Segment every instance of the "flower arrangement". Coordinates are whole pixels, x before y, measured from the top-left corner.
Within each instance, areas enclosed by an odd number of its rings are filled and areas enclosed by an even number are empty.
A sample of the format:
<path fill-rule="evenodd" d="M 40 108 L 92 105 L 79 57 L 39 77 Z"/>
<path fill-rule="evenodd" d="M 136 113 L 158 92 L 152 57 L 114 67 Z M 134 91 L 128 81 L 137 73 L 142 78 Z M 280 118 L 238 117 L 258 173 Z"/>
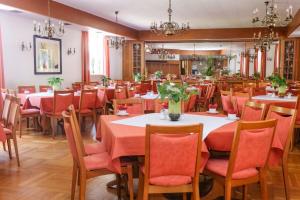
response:
<path fill-rule="evenodd" d="M 141 82 L 142 81 L 142 77 L 141 73 L 137 72 L 139 73 L 135 73 L 134 76 L 134 81 L 137 82 Z"/>
<path fill-rule="evenodd" d="M 108 82 L 112 79 L 108 77 L 103 75 L 101 80 L 103 84 L 103 86 L 108 86 Z"/>
<path fill-rule="evenodd" d="M 168 104 L 169 118 L 173 121 L 178 121 L 180 117 L 181 113 L 181 102 L 184 101 L 188 100 L 188 99 L 191 94 L 195 94 L 198 92 L 193 90 L 188 93 L 187 94 L 187 89 L 188 85 L 186 84 L 181 85 L 168 82 L 165 82 L 165 83 L 158 85 L 158 89 L 159 95 L 161 100 L 168 99 Z"/>
<path fill-rule="evenodd" d="M 61 88 L 61 85 L 64 79 L 63 79 L 59 77 L 52 77 L 48 79 L 48 83 L 51 87 L 52 85 L 53 90 L 57 90 Z"/>
<path fill-rule="evenodd" d="M 160 71 L 156 71 L 154 74 L 154 75 L 156 79 L 160 79 L 163 73 L 163 72 L 159 70 Z"/>

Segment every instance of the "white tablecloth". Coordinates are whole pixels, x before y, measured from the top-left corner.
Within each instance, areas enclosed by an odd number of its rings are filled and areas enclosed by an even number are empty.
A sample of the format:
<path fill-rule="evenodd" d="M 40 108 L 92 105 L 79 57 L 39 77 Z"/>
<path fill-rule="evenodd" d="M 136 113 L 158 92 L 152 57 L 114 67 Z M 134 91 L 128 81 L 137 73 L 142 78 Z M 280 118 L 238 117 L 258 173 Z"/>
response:
<path fill-rule="evenodd" d="M 147 95 L 142 95 L 141 98 L 144 99 L 157 99 L 159 95 L 157 94 L 145 94 Z"/>
<path fill-rule="evenodd" d="M 293 96 L 289 98 L 286 95 L 284 98 L 280 98 L 277 96 L 274 97 L 266 95 L 262 95 L 258 96 L 255 96 L 251 98 L 254 100 L 260 100 L 275 101 L 290 102 L 296 102 L 297 100 L 297 98 Z"/>
<path fill-rule="evenodd" d="M 187 114 L 183 114 L 180 119 L 179 121 L 161 120 L 160 118 L 160 114 L 158 113 L 152 113 L 150 114 L 142 115 L 128 118 L 120 120 L 114 121 L 112 123 L 131 126 L 144 127 L 148 124 L 155 125 L 175 126 L 190 125 L 200 123 L 204 124 L 203 131 L 203 139 L 205 139 L 208 134 L 212 131 L 222 126 L 232 122 L 232 121 L 227 119 L 227 117 L 217 117 L 201 115 Z"/>

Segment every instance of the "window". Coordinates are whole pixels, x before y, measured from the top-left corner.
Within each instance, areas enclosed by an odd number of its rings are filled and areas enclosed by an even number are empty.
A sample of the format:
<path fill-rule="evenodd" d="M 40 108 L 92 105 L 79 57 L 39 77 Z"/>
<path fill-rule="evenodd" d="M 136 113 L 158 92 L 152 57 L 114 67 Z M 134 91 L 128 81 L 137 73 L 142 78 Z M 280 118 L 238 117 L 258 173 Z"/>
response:
<path fill-rule="evenodd" d="M 89 34 L 89 53 L 90 61 L 89 59 L 90 67 L 90 74 L 93 75 L 101 75 L 106 74 L 104 64 L 105 64 L 104 59 L 104 44 L 103 46 L 104 39 L 104 35 L 101 33 L 93 31 L 90 31 Z"/>

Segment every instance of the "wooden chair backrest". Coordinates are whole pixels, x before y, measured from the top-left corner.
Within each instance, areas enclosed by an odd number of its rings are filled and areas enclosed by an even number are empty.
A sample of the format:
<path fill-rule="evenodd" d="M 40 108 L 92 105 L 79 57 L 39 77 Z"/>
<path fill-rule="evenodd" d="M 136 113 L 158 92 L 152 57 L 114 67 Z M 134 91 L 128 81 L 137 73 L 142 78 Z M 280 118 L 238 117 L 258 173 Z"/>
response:
<path fill-rule="evenodd" d="M 118 111 L 118 105 L 136 104 L 140 104 L 142 110 L 144 110 L 144 103 L 143 99 L 137 98 L 131 98 L 127 99 L 114 99 L 113 102 L 114 113 L 115 115 Z"/>
<path fill-rule="evenodd" d="M 67 109 L 67 107 L 73 104 L 74 96 L 74 91 L 72 90 L 56 90 L 54 91 L 53 108 L 53 113 L 56 114 L 58 112 L 62 112 L 62 111 Z M 66 96 L 64 97 L 71 96 L 69 101 L 60 101 L 61 96 Z M 61 106 L 59 105 L 63 103 L 63 106 Z"/>
<path fill-rule="evenodd" d="M 176 136 L 175 135 L 179 136 L 183 136 L 189 134 L 198 134 L 197 153 L 195 166 L 195 170 L 194 179 L 197 180 L 199 179 L 199 171 L 201 163 L 201 158 L 202 140 L 203 124 L 199 124 L 184 126 L 159 126 L 151 125 L 147 124 L 146 126 L 145 151 L 145 177 L 144 181 L 147 183 L 149 182 L 150 168 L 150 154 L 151 144 L 150 146 L 151 139 L 151 135 L 156 134 L 161 134 L 165 136 L 172 137 Z"/>
<path fill-rule="evenodd" d="M 245 109 L 246 107 L 250 107 L 255 109 L 259 109 L 262 110 L 260 117 L 259 115 L 259 120 L 263 120 L 265 117 L 265 116 L 267 109 L 267 105 L 263 103 L 259 103 L 252 101 L 247 101 L 245 104 L 244 108 L 241 115 L 241 118 L 242 120 L 245 113 Z"/>
<path fill-rule="evenodd" d="M 39 92 L 48 92 L 46 91 L 51 90 L 54 89 L 50 86 L 48 85 L 39 85 Z"/>
<path fill-rule="evenodd" d="M 79 108 L 80 112 L 81 110 L 87 108 L 86 106 L 88 106 L 89 109 L 96 109 L 97 99 L 97 89 L 82 89 L 80 95 Z M 88 105 L 84 105 L 87 104 L 88 102 Z"/>
<path fill-rule="evenodd" d="M 34 85 L 30 86 L 18 86 L 18 93 L 25 93 L 25 91 L 28 91 L 30 93 L 35 93 L 36 91 L 36 89 Z"/>

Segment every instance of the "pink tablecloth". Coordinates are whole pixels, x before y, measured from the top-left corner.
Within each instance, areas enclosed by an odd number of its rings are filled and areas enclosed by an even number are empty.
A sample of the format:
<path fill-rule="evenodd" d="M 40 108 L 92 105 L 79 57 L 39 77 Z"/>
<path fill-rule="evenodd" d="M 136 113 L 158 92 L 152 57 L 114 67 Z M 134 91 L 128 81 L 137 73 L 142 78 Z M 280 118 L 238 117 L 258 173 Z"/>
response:
<path fill-rule="evenodd" d="M 130 126 L 111 123 L 111 121 L 119 120 L 125 118 L 113 115 L 102 115 L 99 119 L 97 133 L 97 139 L 101 139 L 101 140 L 105 145 L 106 149 L 112 157 L 114 167 L 118 170 L 120 170 L 120 157 L 125 156 L 143 156 L 145 153 L 145 128 L 143 127 Z M 202 162 L 201 160 L 202 165 L 201 170 L 203 169 L 209 157 L 209 153 L 207 149 L 205 144 L 203 142 L 202 149 Z"/>
<path fill-rule="evenodd" d="M 1 142 L 5 142 L 7 138 L 6 139 L 6 134 L 4 133 L 4 129 L 0 124 L 0 140 Z"/>

